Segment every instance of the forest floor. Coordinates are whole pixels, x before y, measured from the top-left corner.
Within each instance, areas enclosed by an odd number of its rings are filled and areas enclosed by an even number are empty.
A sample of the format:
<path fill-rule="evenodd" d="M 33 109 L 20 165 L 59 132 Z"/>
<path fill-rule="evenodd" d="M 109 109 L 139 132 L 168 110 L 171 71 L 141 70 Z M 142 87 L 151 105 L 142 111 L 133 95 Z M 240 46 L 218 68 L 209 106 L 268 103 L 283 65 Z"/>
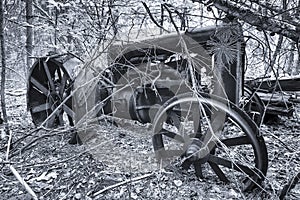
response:
<path fill-rule="evenodd" d="M 146 125 L 131 124 L 125 128 L 117 128 L 107 125 L 101 125 L 99 130 L 102 135 L 102 141 L 97 141 L 98 146 L 86 144 L 80 145 L 70 145 L 68 142 L 72 134 L 69 126 L 55 129 L 38 129 L 32 124 L 30 115 L 26 109 L 26 88 L 7 90 L 7 106 L 9 118 L 9 125 L 12 135 L 12 142 L 9 162 L 6 161 L 6 156 L 8 137 L 4 135 L 4 127 L 1 127 L 0 156 L 0 199 L 18 200 L 16 199 L 28 200 L 32 198 L 12 172 L 10 166 L 14 168 L 39 198 L 40 199 L 162 199 L 277 199 L 281 189 L 294 174 L 300 171 L 299 151 L 300 147 L 300 111 L 299 104 L 293 117 L 281 117 L 279 124 L 263 125 L 261 131 L 267 144 L 269 161 L 268 173 L 263 185 L 264 190 L 259 189 L 246 193 L 240 191 L 236 188 L 234 183 L 224 184 L 215 177 L 209 177 L 202 179 L 197 178 L 191 170 L 184 171 L 175 166 L 164 169 L 156 166 L 152 149 L 150 128 Z M 300 183 L 288 194 L 287 199 L 300 199 Z M 119 146 L 113 149 L 113 144 Z"/>

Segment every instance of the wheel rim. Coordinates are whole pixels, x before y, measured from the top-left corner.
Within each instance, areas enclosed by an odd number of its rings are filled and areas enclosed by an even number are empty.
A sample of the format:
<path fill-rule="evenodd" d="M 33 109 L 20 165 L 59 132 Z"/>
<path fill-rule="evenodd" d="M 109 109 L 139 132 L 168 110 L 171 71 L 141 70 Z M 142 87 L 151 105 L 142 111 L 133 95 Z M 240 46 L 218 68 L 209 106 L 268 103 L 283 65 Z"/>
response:
<path fill-rule="evenodd" d="M 42 125 L 43 126 L 51 128 L 65 125 L 67 122 L 71 125 L 73 125 L 74 113 L 72 110 L 72 99 L 70 96 L 72 88 L 72 81 L 69 75 L 61 63 L 52 59 L 47 60 L 45 59 L 39 59 L 33 66 L 30 71 L 28 88 L 27 95 L 28 107 L 32 117 L 33 123 L 38 126 Z"/>
<path fill-rule="evenodd" d="M 201 94 L 201 98 L 189 94 L 177 97 L 178 100 L 169 100 L 159 111 L 155 119 L 153 129 L 154 133 L 153 138 L 153 146 L 159 163 L 167 164 L 179 162 L 183 168 L 188 168 L 193 165 L 197 176 L 201 177 L 208 176 L 216 176 L 221 180 L 225 182 L 233 182 L 242 190 L 247 191 L 260 184 L 266 174 L 267 168 L 267 153 L 265 144 L 263 139 L 259 134 L 257 127 L 245 113 L 232 104 L 228 104 L 219 98 L 210 96 L 207 94 Z M 183 117 L 190 119 L 189 123 L 193 122 L 193 126 L 189 126 L 181 119 L 181 128 L 178 132 L 169 130 L 167 135 L 163 124 L 165 124 L 168 117 L 167 112 L 171 112 L 174 106 L 179 106 L 190 104 L 199 104 L 199 101 L 206 108 L 207 112 L 211 112 L 206 114 L 207 119 L 203 120 L 203 116 L 204 112 L 202 111 L 200 120 L 196 122 L 201 128 L 201 132 L 195 132 L 192 127 L 196 127 L 192 117 Z M 222 128 L 214 128 L 217 138 L 213 138 L 214 145 L 207 144 L 208 149 L 205 153 L 205 149 L 198 146 L 205 147 L 200 145 L 196 146 L 197 159 L 190 159 L 187 154 L 195 142 L 199 141 L 205 143 L 205 137 L 207 133 L 208 124 L 214 124 L 213 120 L 217 118 L 212 113 L 217 110 L 226 114 L 225 121 L 218 124 L 222 124 Z M 181 118 L 187 113 L 184 110 L 181 114 Z"/>

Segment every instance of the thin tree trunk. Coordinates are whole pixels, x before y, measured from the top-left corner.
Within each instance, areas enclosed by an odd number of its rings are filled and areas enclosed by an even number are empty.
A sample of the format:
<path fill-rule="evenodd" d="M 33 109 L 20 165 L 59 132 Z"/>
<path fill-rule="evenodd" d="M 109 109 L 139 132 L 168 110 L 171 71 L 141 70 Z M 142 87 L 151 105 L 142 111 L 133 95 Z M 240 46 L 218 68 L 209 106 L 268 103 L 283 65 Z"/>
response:
<path fill-rule="evenodd" d="M 276 70 L 274 68 L 276 61 L 277 58 L 280 53 L 280 52 L 282 48 L 283 39 L 283 35 L 279 35 L 278 41 L 276 47 L 275 51 L 273 55 L 273 57 L 270 64 L 270 69 L 274 69 L 272 70 L 277 72 L 276 73 L 275 76 L 278 77 L 279 75 L 279 68 L 280 70 L 279 66 Z M 287 9 L 287 2 L 288 1 L 284 0 L 282 2 L 282 9 L 285 10 Z M 282 17 L 283 21 L 286 17 L 286 14 L 283 14 Z"/>
<path fill-rule="evenodd" d="M 118 17 L 113 11 L 113 8 L 114 0 L 110 0 L 109 2 L 109 6 L 108 6 L 109 8 L 109 12 L 111 19 L 113 30 L 113 34 L 115 37 L 118 33 L 118 30 L 117 25 L 118 19 L 119 15 Z"/>
<path fill-rule="evenodd" d="M 297 46 L 298 56 L 297 62 L 295 68 L 295 74 L 298 75 L 299 75 L 300 71 L 300 44 L 299 40 L 297 44 L 296 42 Z M 300 30 L 300 26 L 297 26 L 296 29 L 296 30 L 299 34 Z M 300 0 L 298 2 L 298 7 L 299 8 L 300 4 Z M 299 9 L 298 10 L 297 13 L 300 14 L 300 10 Z"/>
<path fill-rule="evenodd" d="M 273 68 L 273 72 L 276 72 L 276 77 L 278 77 L 279 73 L 279 68 L 276 69 L 276 71 L 274 67 L 275 67 L 276 60 L 281 50 L 283 41 L 283 37 L 281 34 L 278 39 L 278 40 L 275 51 L 272 58 L 270 63 L 270 67 L 269 70 L 272 70 Z"/>
<path fill-rule="evenodd" d="M 58 20 L 59 12 L 56 6 L 55 8 L 55 17 L 54 32 L 54 47 L 55 45 L 54 50 L 55 54 L 56 53 L 58 49 L 57 48 L 57 39 L 58 35 L 57 37 L 58 33 L 57 28 L 58 24 Z"/>
<path fill-rule="evenodd" d="M 162 3 L 161 6 L 161 17 L 160 26 L 163 27 L 164 23 L 164 7 Z M 160 29 L 160 35 L 163 34 L 163 29 Z"/>
<path fill-rule="evenodd" d="M 26 31 L 26 64 L 27 68 L 25 70 L 25 74 L 27 78 L 27 73 L 32 64 L 30 56 L 32 56 L 33 46 L 33 30 L 32 26 L 33 18 L 33 12 L 32 5 L 33 1 L 31 0 L 27 0 L 26 3 L 26 20 L 27 24 Z"/>
<path fill-rule="evenodd" d="M 287 74 L 292 75 L 293 75 L 293 67 L 295 66 L 294 63 L 295 54 L 294 53 L 296 49 L 296 45 L 295 42 L 291 41 L 293 42 L 290 42 L 290 47 L 291 47 L 289 51 L 290 51 L 289 54 L 288 60 L 287 64 L 286 69 Z"/>
<path fill-rule="evenodd" d="M 295 68 L 295 75 L 299 75 L 300 73 L 300 45 L 297 46 L 298 53 L 298 57 L 297 62 Z"/>
<path fill-rule="evenodd" d="M 0 41 L 1 49 L 0 47 L 1 55 L 1 93 L 1 106 L 3 117 L 3 118 L 5 125 L 5 131 L 8 136 L 8 128 L 6 108 L 5 98 L 5 94 L 6 70 L 6 59 L 5 50 L 4 31 L 4 25 L 3 27 L 4 19 L 4 13 L 3 4 L 3 0 L 0 0 Z"/>
<path fill-rule="evenodd" d="M 200 20 L 199 24 L 200 22 L 200 27 L 203 27 L 204 21 L 204 17 L 203 19 L 204 13 L 204 5 L 203 4 L 199 4 L 200 8 L 199 6 L 200 14 L 200 18 L 199 22 Z"/>

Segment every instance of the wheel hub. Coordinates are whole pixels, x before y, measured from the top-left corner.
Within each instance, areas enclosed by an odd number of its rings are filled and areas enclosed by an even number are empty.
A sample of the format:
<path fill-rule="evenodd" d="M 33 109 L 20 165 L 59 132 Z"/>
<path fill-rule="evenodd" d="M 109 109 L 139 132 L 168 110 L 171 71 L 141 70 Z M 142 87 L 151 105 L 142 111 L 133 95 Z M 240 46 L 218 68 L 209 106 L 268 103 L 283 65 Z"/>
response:
<path fill-rule="evenodd" d="M 54 109 L 58 107 L 61 103 L 61 99 L 60 95 L 56 92 L 51 92 L 49 96 L 49 102 L 52 108 L 54 108 Z"/>
<path fill-rule="evenodd" d="M 151 123 L 153 120 L 156 113 L 160 106 L 161 105 L 168 99 L 174 96 L 174 94 L 167 88 L 151 88 L 150 85 L 145 85 L 147 86 L 143 86 L 136 88 L 130 99 L 130 106 L 129 110 L 131 117 L 133 120 L 137 120 L 142 123 Z"/>
<path fill-rule="evenodd" d="M 202 164 L 206 163 L 209 159 L 210 154 L 210 150 L 208 149 L 207 144 L 204 144 L 204 142 L 197 138 L 192 138 L 192 140 L 190 144 L 187 149 L 185 154 L 188 159 L 193 162 L 196 161 Z"/>

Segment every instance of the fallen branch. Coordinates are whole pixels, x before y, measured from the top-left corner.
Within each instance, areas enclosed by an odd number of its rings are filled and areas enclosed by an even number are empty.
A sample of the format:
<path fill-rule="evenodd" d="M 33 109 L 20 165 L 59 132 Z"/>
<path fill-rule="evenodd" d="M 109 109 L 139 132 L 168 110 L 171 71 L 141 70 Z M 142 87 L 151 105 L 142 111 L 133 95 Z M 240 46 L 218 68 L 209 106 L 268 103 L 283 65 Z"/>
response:
<path fill-rule="evenodd" d="M 24 187 L 28 193 L 32 196 L 34 200 L 38 200 L 38 198 L 36 194 L 34 192 L 24 180 L 12 165 L 9 166 L 9 167 L 12 172 L 14 175 L 18 180 Z"/>
<path fill-rule="evenodd" d="M 38 200 L 37 196 L 34 192 L 24 180 L 12 165 L 9 165 L 9 167 L 11 171 L 20 183 L 25 187 L 26 191 L 28 191 L 29 194 L 32 195 L 32 196 L 34 200 Z M 6 162 L 9 162 L 9 155 L 11 143 L 12 137 L 12 133 L 13 132 L 9 131 L 9 138 L 7 146 L 6 158 Z"/>
<path fill-rule="evenodd" d="M 5 94 L 10 96 L 14 96 L 17 97 L 26 95 L 26 92 L 28 91 L 24 90 L 15 90 L 13 91 L 6 91 L 6 93 Z M 14 106 L 16 106 L 15 103 Z"/>
<path fill-rule="evenodd" d="M 38 137 L 33 139 L 28 143 L 20 149 L 13 152 L 9 155 L 9 158 L 11 158 L 26 151 L 27 150 L 31 149 L 32 148 L 36 145 L 36 142 L 44 138 L 56 136 L 60 134 L 65 134 L 65 132 L 61 132 L 54 130 L 55 131 L 50 131 L 50 133 L 43 135 L 38 136 Z"/>
<path fill-rule="evenodd" d="M 122 185 L 123 185 L 134 182 L 150 177 L 154 175 L 153 171 L 152 173 L 147 174 L 137 177 L 127 180 L 117 183 L 118 184 L 111 185 L 93 194 L 93 197 L 95 197 L 102 193 L 103 193 L 109 190 L 113 189 Z"/>

